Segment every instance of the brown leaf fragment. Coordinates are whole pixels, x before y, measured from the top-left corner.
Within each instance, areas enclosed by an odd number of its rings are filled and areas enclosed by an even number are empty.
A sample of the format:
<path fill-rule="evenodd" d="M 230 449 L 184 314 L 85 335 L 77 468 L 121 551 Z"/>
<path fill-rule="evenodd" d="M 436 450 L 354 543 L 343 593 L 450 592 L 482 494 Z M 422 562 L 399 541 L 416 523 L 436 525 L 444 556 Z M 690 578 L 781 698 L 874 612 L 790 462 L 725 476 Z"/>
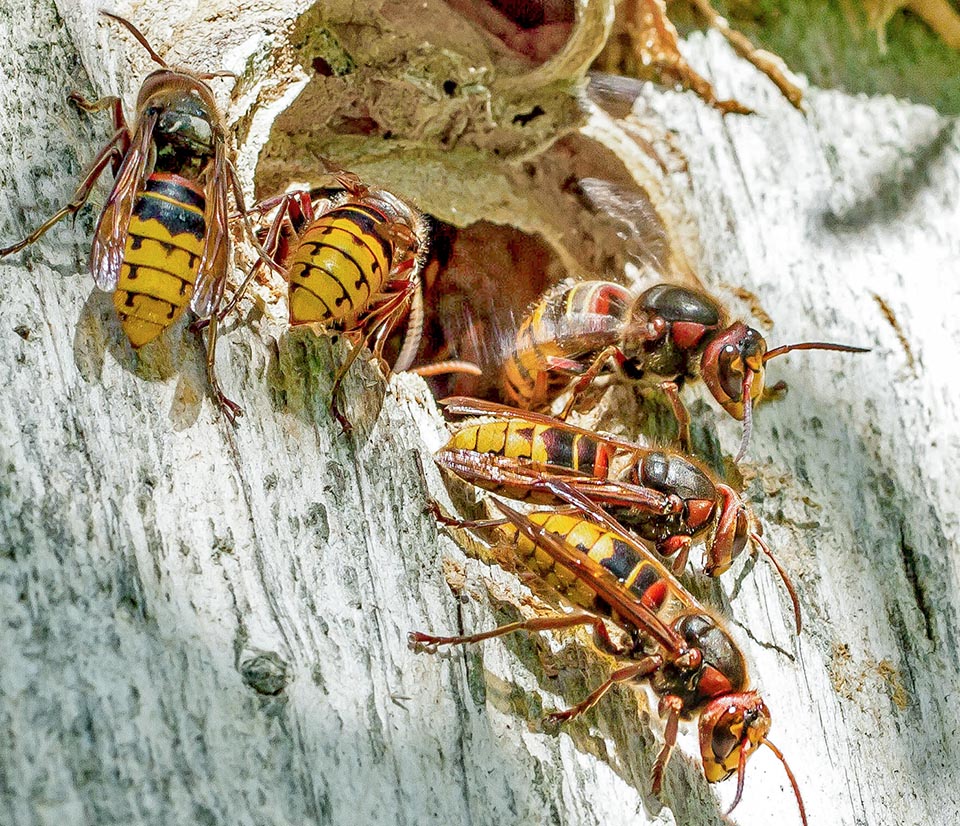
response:
<path fill-rule="evenodd" d="M 888 323 L 894 331 L 905 354 L 909 368 L 914 375 L 917 376 L 917 368 L 916 361 L 908 338 L 891 306 L 877 293 L 871 294 Z"/>
<path fill-rule="evenodd" d="M 731 290 L 739 299 L 748 305 L 751 313 L 766 329 L 771 330 L 774 328 L 774 321 L 763 307 L 758 296 L 753 292 L 741 286 L 736 286 Z"/>
<path fill-rule="evenodd" d="M 739 55 L 750 62 L 776 85 L 786 99 L 796 108 L 802 111 L 802 91 L 786 75 L 786 67 L 782 59 L 768 51 L 759 49 L 742 33 L 730 27 L 726 19 L 713 9 L 708 0 L 691 0 L 692 4 L 701 15 L 705 17 L 709 24 L 723 35 Z"/>
<path fill-rule="evenodd" d="M 906 689 L 903 684 L 899 670 L 894 665 L 889 659 L 883 659 L 878 663 L 877 671 L 882 680 L 886 683 L 889 688 L 891 700 L 901 712 L 909 707 L 910 701 L 910 697 Z"/>
<path fill-rule="evenodd" d="M 723 113 L 752 114 L 753 110 L 734 99 L 719 99 L 711 83 L 693 69 L 679 51 L 677 30 L 668 17 L 664 0 L 626 0 L 618 8 L 619 21 L 629 39 L 634 56 L 640 67 L 652 70 L 659 75 L 661 82 L 677 84 L 692 91 L 707 103 Z"/>
<path fill-rule="evenodd" d="M 887 24 L 898 11 L 905 9 L 919 17 L 951 48 L 960 49 L 960 14 L 950 0 L 860 0 L 866 12 L 868 26 L 876 32 L 882 49 L 886 49 L 884 31 Z"/>
<path fill-rule="evenodd" d="M 946 44 L 952 48 L 960 50 L 960 14 L 948 0 L 912 0 L 905 4 L 906 8 L 921 18 Z"/>

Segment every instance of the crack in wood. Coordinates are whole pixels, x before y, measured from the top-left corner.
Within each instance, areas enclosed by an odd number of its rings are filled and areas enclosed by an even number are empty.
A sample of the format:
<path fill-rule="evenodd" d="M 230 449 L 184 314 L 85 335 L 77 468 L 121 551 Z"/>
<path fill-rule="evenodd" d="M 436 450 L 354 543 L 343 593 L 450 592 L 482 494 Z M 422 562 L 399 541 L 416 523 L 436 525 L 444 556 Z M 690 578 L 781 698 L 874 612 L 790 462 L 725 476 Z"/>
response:
<path fill-rule="evenodd" d="M 926 638 L 932 643 L 937 644 L 937 637 L 933 613 L 927 597 L 920 569 L 921 561 L 918 557 L 917 550 L 907 541 L 904 522 L 900 522 L 899 529 L 899 551 L 905 574 L 911 588 L 915 603 L 924 620 L 924 629 Z"/>

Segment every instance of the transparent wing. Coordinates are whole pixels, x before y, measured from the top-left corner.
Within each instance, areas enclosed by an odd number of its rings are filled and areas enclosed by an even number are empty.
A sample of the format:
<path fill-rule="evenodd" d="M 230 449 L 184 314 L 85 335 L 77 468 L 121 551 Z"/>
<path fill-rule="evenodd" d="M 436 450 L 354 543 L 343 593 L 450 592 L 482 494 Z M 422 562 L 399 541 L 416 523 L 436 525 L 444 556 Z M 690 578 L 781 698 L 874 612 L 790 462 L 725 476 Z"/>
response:
<path fill-rule="evenodd" d="M 446 412 L 453 415 L 474 416 L 491 416 L 528 422 L 534 425 L 542 425 L 575 435 L 580 435 L 633 455 L 645 455 L 652 450 L 645 446 L 609 435 L 585 429 L 545 414 L 515 408 L 489 401 L 470 397 L 455 396 L 440 400 Z"/>
<path fill-rule="evenodd" d="M 496 500 L 496 505 L 523 536 L 552 558 L 555 563 L 571 571 L 605 603 L 610 607 L 615 619 L 627 622 L 672 655 L 678 655 L 684 648 L 684 640 L 650 608 L 643 604 L 640 596 L 632 593 L 609 570 L 558 535 L 534 523 L 525 515 Z M 627 542 L 644 557 L 650 557 L 644 548 L 627 537 Z M 672 581 L 671 576 L 664 568 L 662 573 Z"/>
<path fill-rule="evenodd" d="M 90 268 L 98 289 L 110 292 L 116 288 L 124 255 L 128 228 L 138 192 L 142 189 L 146 175 L 146 166 L 149 159 L 153 133 L 158 117 L 152 114 L 140 118 L 129 149 L 126 154 L 98 223 L 90 253 Z"/>
<path fill-rule="evenodd" d="M 639 98 L 647 84 L 642 80 L 621 75 L 592 71 L 587 74 L 589 82 L 585 94 L 593 102 L 602 108 L 615 118 L 624 118 L 632 112 L 635 101 Z"/>
<path fill-rule="evenodd" d="M 228 172 L 225 147 L 221 138 L 217 143 L 214 159 L 214 171 L 207 185 L 205 213 L 205 238 L 195 287 L 190 307 L 198 317 L 207 317 L 218 308 L 224 292 L 230 249 L 228 205 Z"/>
<path fill-rule="evenodd" d="M 630 187 L 599 178 L 585 177 L 578 181 L 575 190 L 581 201 L 588 209 L 612 223 L 616 234 L 622 241 L 625 255 L 641 272 L 656 280 L 664 280 L 670 268 L 671 250 L 665 227 L 653 204 L 645 191 L 636 186 Z"/>

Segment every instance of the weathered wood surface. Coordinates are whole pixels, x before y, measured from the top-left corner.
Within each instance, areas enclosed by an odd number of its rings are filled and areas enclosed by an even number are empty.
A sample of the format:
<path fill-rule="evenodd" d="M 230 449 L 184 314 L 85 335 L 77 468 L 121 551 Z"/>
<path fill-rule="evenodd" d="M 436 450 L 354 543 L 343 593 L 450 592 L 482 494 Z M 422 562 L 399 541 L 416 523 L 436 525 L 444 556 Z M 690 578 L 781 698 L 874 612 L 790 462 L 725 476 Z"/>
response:
<path fill-rule="evenodd" d="M 0 263 L 2 507 L 0 511 L 0 807 L 3 823 L 470 824 L 717 824 L 733 794 L 732 783 L 713 791 L 700 777 L 691 735 L 668 771 L 663 808 L 646 792 L 655 746 L 643 696 L 622 690 L 560 734 L 541 729 L 541 709 L 576 701 L 610 666 L 573 645 L 517 639 L 437 659 L 407 650 L 408 629 L 482 629 L 515 614 L 520 586 L 507 574 L 469 559 L 426 518 L 416 455 L 422 456 L 434 492 L 442 492 L 428 459 L 445 432 L 421 382 L 396 378 L 383 400 L 372 370 L 351 383 L 358 436 L 341 438 L 326 409 L 333 359 L 328 342 L 304 332 L 285 336 L 268 312 L 252 311 L 224 343 L 223 381 L 243 402 L 247 416 L 233 430 L 206 399 L 200 348 L 181 325 L 164 346 L 136 357 L 122 340 L 108 299 L 94 292 L 84 264 L 93 218 L 89 212 L 17 259 Z M 701 276 L 725 296 L 738 285 L 753 291 L 777 323 L 769 340 L 838 339 L 873 346 L 870 355 L 796 354 L 770 368 L 791 384 L 788 399 L 760 410 L 750 458 L 757 475 L 747 490 L 799 589 L 807 628 L 794 640 L 782 591 L 764 564 L 727 578 L 719 594 L 774 716 L 773 740 L 786 752 L 801 785 L 812 824 L 918 824 L 958 822 L 958 744 L 958 389 L 954 379 L 960 272 L 960 128 L 921 105 L 810 89 L 805 119 L 715 37 L 694 37 L 688 52 L 719 86 L 758 107 L 758 117 L 722 119 L 687 95 L 651 91 L 640 101 L 652 123 L 672 129 L 689 166 L 663 183 L 665 194 L 693 217 L 681 226 Z M 64 90 L 131 92 L 147 63 L 127 37 L 97 23 L 93 3 L 15 4 L 0 0 L 7 26 L 0 34 L 0 239 L 17 237 L 63 201 L 106 128 L 65 105 Z M 207 68 L 257 66 L 296 9 L 248 6 L 228 18 L 222 5 L 159 15 L 123 7 L 152 38 L 176 41 L 172 55 Z M 346 141 L 364 173 L 381 168 L 429 210 L 536 224 L 507 178 L 484 178 L 484 162 L 435 151 L 391 167 Z M 798 822 L 781 769 L 768 754 L 752 759 L 737 823 Z M 252 108 L 251 144 L 294 97 L 295 66 Z M 876 294 L 899 319 L 909 354 L 881 310 Z M 721 444 L 734 451 L 737 428 L 719 423 Z M 616 127 L 598 119 L 590 130 L 609 139 Z M 241 162 L 252 175 L 256 150 L 247 147 Z"/>

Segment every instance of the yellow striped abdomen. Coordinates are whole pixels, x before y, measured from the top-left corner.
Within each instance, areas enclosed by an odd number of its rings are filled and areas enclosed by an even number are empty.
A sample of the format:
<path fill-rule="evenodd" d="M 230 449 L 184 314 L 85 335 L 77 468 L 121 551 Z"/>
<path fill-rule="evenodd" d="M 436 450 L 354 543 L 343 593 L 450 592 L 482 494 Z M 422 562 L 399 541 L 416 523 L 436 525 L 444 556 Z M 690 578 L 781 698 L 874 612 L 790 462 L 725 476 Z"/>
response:
<path fill-rule="evenodd" d="M 377 209 L 361 204 L 344 204 L 331 210 L 314 221 L 304 232 L 288 266 L 289 296 L 289 318 L 291 324 L 350 322 L 381 293 L 392 267 L 393 245 L 377 231 L 388 221 Z"/>
<path fill-rule="evenodd" d="M 550 511 L 536 511 L 526 514 L 531 522 L 560 537 L 572 548 L 599 563 L 621 582 L 622 587 L 655 611 L 668 601 L 671 608 L 684 603 L 684 595 L 678 591 L 679 586 L 670 579 L 660 563 L 648 556 L 643 555 L 615 534 L 594 522 L 581 516 Z M 574 571 L 560 564 L 545 550 L 541 549 L 524 536 L 511 524 L 500 529 L 507 540 L 514 542 L 519 557 L 526 565 L 569 601 L 584 608 L 605 613 L 607 609 L 590 586 L 576 575 Z"/>
<path fill-rule="evenodd" d="M 580 434 L 546 424 L 510 418 L 501 419 L 463 427 L 454 433 L 446 448 L 474 451 L 484 454 L 492 454 L 511 459 L 525 460 L 534 465 L 568 469 L 600 478 L 606 477 L 610 459 L 610 451 L 604 448 L 598 441 Z"/>
<path fill-rule="evenodd" d="M 562 285 L 546 293 L 523 320 L 518 330 L 514 348 L 503 364 L 501 386 L 505 398 L 517 406 L 526 409 L 544 409 L 566 387 L 577 373 L 587 369 L 596 353 L 618 340 L 625 313 L 629 305 L 630 293 L 622 286 L 608 282 L 587 281 L 569 285 Z M 558 369 L 556 365 L 565 362 L 576 362 L 576 369 Z"/>
<path fill-rule="evenodd" d="M 128 230 L 124 256 L 114 297 L 114 304 L 124 330 L 134 348 L 139 348 L 157 337 L 179 317 L 190 302 L 196 281 L 205 237 L 204 194 L 194 183 L 175 175 L 156 173 L 148 178 L 145 189 L 138 193 Z"/>
<path fill-rule="evenodd" d="M 566 376 L 551 383 L 548 368 L 548 357 L 564 355 L 554 336 L 555 325 L 544 319 L 552 316 L 552 293 L 540 300 L 528 316 L 524 318 L 518 330 L 515 347 L 503 364 L 502 389 L 507 400 L 519 407 L 526 409 L 539 409 L 546 406 L 559 389 L 570 381 Z"/>

